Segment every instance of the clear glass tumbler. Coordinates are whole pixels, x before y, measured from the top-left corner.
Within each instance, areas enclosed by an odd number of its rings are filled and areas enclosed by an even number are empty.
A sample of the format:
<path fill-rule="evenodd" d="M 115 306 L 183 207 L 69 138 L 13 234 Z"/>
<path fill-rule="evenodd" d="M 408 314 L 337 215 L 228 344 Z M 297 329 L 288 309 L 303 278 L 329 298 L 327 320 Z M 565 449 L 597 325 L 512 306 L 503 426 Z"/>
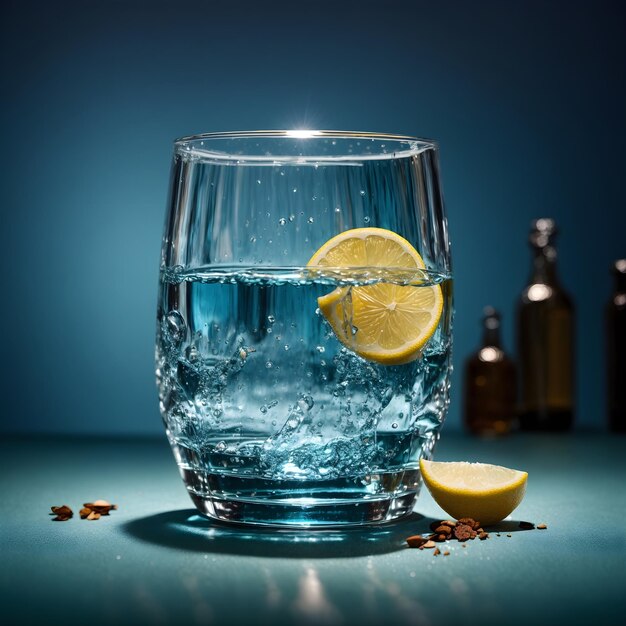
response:
<path fill-rule="evenodd" d="M 162 250 L 156 353 L 156 368 L 162 418 L 183 479 L 196 508 L 210 517 L 233 522 L 290 527 L 319 527 L 378 523 L 396 519 L 411 512 L 420 487 L 419 458 L 430 457 L 448 407 L 452 312 L 451 268 L 447 226 L 439 179 L 437 148 L 433 142 L 409 137 L 338 131 L 259 131 L 197 135 L 175 141 L 170 194 Z M 378 331 L 378 317 L 356 321 L 357 307 L 372 290 L 387 294 L 395 294 L 383 313 L 397 316 L 395 299 L 421 303 L 420 296 L 438 292 L 440 305 L 424 344 L 401 358 L 373 357 L 356 345 Z M 355 262 L 309 264 L 324 245 L 335 236 L 365 240 L 381 251 L 374 266 L 356 250 Z M 407 258 L 424 260 L 412 269 L 386 252 L 388 241 L 409 251 Z M 409 315 L 403 322 L 409 329 L 420 321 Z M 351 254 L 350 242 L 342 249 Z"/>

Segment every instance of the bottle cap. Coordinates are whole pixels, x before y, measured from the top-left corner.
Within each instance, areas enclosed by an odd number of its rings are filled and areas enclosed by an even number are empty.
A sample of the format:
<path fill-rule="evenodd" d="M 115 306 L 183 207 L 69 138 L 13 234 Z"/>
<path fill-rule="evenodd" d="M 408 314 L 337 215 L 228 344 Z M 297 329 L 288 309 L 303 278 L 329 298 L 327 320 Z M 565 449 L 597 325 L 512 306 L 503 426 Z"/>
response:
<path fill-rule="evenodd" d="M 556 236 L 558 231 L 555 220 L 551 218 L 539 218 L 531 221 L 531 227 L 529 241 L 533 246 L 542 248 L 548 246 Z"/>
<path fill-rule="evenodd" d="M 501 315 L 495 308 L 490 306 L 486 306 L 483 310 L 483 324 L 486 328 L 490 329 L 494 329 L 499 328 L 500 324 Z"/>

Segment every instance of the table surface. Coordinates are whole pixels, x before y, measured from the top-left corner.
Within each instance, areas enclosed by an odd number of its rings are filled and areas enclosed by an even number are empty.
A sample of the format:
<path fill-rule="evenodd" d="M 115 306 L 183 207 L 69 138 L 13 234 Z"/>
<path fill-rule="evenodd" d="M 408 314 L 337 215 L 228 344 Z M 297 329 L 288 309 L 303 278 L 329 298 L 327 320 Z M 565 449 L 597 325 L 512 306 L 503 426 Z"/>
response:
<path fill-rule="evenodd" d="M 2 495 L 0 523 L 2 613 L 4 623 L 174 624 L 253 624 L 404 625 L 477 624 L 620 623 L 626 610 L 626 530 L 626 437 L 602 435 L 515 436 L 494 442 L 444 434 L 436 450 L 437 460 L 476 460 L 529 471 L 527 496 L 509 520 L 487 540 L 451 544 L 449 557 L 406 548 L 405 537 L 426 531 L 433 518 L 447 517 L 424 490 L 410 519 L 381 527 L 349 531 L 308 532 L 255 530 L 218 524 L 195 515 L 165 440 L 5 439 L 0 445 Z M 120 505 L 110 516 L 89 523 L 76 515 L 82 503 L 103 498 Z M 47 514 L 51 505 L 67 504 L 76 511 L 73 520 L 53 523 Z M 520 531 L 518 521 L 547 522 L 548 530 Z"/>

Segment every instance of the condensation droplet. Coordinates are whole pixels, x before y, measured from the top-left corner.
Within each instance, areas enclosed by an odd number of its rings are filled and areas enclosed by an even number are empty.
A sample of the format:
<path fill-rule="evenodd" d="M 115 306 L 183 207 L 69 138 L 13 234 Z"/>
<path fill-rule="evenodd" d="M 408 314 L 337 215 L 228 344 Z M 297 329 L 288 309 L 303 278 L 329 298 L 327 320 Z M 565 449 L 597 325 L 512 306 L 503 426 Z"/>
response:
<path fill-rule="evenodd" d="M 273 362 L 270 360 L 269 360 L 265 363 L 265 367 L 268 369 L 271 369 L 273 366 Z"/>
<path fill-rule="evenodd" d="M 286 225 L 287 221 L 285 218 L 280 218 L 278 222 L 279 224 L 279 225 L 283 226 Z"/>
<path fill-rule="evenodd" d="M 307 222 L 310 224 L 314 223 L 314 219 L 312 216 L 308 218 Z"/>
<path fill-rule="evenodd" d="M 391 426 L 393 429 L 397 429 L 398 427 L 398 423 L 394 422 Z"/>
<path fill-rule="evenodd" d="M 288 219 L 289 219 L 290 222 L 293 222 L 295 218 L 295 215 L 291 214 Z"/>

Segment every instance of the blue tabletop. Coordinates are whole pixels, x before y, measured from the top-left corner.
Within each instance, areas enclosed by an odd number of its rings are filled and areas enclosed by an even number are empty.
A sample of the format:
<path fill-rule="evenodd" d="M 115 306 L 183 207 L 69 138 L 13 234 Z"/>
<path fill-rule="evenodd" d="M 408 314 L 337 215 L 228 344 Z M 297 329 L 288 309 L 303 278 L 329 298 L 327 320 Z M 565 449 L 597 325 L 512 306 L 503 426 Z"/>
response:
<path fill-rule="evenodd" d="M 381 527 L 348 531 L 303 532 L 248 529 L 217 524 L 194 514 L 166 441 L 13 439 L 2 442 L 1 552 L 2 623 L 101 624 L 278 624 L 379 625 L 621 623 L 626 612 L 626 530 L 626 439 L 604 435 L 514 436 L 494 442 L 444 434 L 436 450 L 436 460 L 470 460 L 500 464 L 530 472 L 526 497 L 518 509 L 488 540 L 450 544 L 448 557 L 406 548 L 405 537 L 427 531 L 431 520 L 447 517 L 424 490 L 410 519 Z M 107 517 L 90 522 L 77 517 L 82 503 L 104 498 L 120 506 Z M 73 507 L 76 516 L 67 522 L 51 522 L 49 506 L 63 504 Z M 519 520 L 548 524 L 548 530 L 519 530 Z"/>

